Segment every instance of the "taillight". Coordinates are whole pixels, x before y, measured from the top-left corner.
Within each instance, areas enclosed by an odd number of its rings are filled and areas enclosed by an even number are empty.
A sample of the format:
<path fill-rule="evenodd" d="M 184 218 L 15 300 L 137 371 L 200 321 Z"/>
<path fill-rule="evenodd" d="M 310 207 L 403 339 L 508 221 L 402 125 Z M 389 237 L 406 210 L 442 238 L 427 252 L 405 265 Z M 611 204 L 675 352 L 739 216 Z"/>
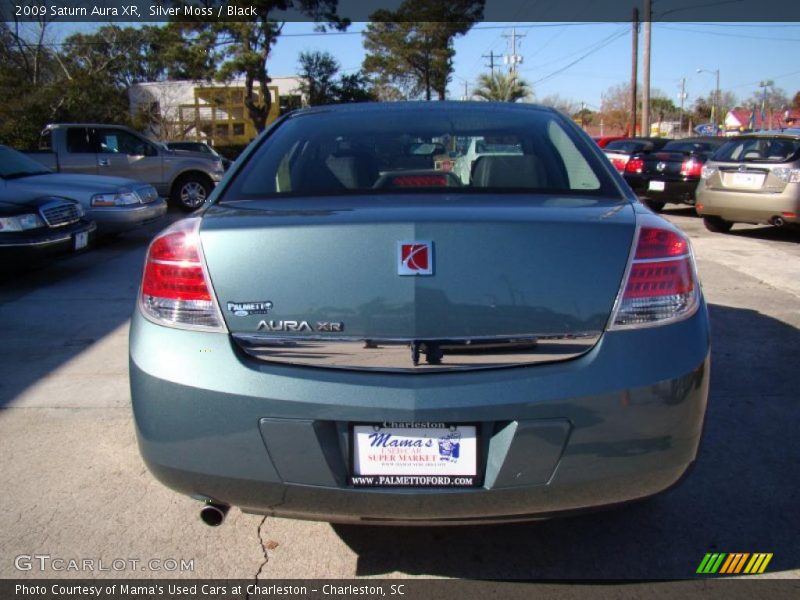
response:
<path fill-rule="evenodd" d="M 177 222 L 159 234 L 151 243 L 146 258 L 140 298 L 140 307 L 145 316 L 162 325 L 182 328 L 224 331 L 222 317 L 205 268 L 199 234 L 200 218 L 189 218 Z"/>
<path fill-rule="evenodd" d="M 699 305 L 699 292 L 689 240 L 674 230 L 654 225 L 646 225 L 639 228 L 636 248 L 618 299 L 610 329 L 642 327 L 660 325 L 685 319 L 693 315 Z"/>
<path fill-rule="evenodd" d="M 627 161 L 625 167 L 625 172 L 629 173 L 642 174 L 644 167 L 644 161 L 639 158 L 632 158 Z"/>
<path fill-rule="evenodd" d="M 610 159 L 613 165 L 620 173 L 624 172 L 627 161 L 627 158 L 621 158 L 615 157 Z"/>
<path fill-rule="evenodd" d="M 702 173 L 703 169 L 703 164 L 692 159 L 688 159 L 682 163 L 680 172 L 681 176 L 688 177 L 700 177 Z"/>

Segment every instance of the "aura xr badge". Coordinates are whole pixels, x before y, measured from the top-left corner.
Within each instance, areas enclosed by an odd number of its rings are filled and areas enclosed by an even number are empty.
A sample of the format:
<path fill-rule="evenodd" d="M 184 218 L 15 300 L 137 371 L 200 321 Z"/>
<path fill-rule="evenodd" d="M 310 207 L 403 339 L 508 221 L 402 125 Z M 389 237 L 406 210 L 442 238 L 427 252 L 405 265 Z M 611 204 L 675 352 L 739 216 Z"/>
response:
<path fill-rule="evenodd" d="M 398 275 L 433 275 L 433 242 L 429 241 L 399 241 L 397 245 L 398 251 Z"/>
<path fill-rule="evenodd" d="M 236 316 L 247 316 L 251 314 L 267 314 L 273 307 L 272 301 L 261 301 L 257 302 L 227 302 L 227 309 Z"/>

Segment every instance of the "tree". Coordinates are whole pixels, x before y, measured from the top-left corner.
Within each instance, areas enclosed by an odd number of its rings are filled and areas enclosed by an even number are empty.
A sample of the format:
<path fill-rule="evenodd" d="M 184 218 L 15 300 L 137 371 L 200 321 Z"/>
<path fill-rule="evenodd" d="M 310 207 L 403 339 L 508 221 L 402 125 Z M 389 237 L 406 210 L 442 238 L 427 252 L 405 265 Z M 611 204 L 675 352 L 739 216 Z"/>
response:
<path fill-rule="evenodd" d="M 796 92 L 792 100 L 792 108 L 796 110 L 800 110 L 800 91 L 799 91 L 797 92 Z"/>
<path fill-rule="evenodd" d="M 340 67 L 338 62 L 330 53 L 316 51 L 314 52 L 302 52 L 299 57 L 299 76 L 301 80 L 300 90 L 305 97 L 308 104 L 312 106 L 337 102 L 336 85 L 335 79 Z"/>
<path fill-rule="evenodd" d="M 444 100 L 453 69 L 452 61 L 455 54 L 453 42 L 456 37 L 466 34 L 473 25 L 482 18 L 485 0 L 451 0 L 447 2 L 433 2 L 429 0 L 405 0 L 396 11 L 378 10 L 372 16 L 364 37 L 364 46 L 367 53 L 363 65 L 364 72 L 372 78 L 375 86 L 380 89 L 389 86 L 397 88 L 402 95 L 408 97 L 424 96 L 429 102 L 435 93 L 439 100 Z"/>
<path fill-rule="evenodd" d="M 350 22 L 339 18 L 336 12 L 338 0 L 249 0 L 245 1 L 206 0 L 205 4 L 213 9 L 215 14 L 220 6 L 239 4 L 255 11 L 255 16 L 244 22 L 211 21 L 200 23 L 183 23 L 183 27 L 197 36 L 197 44 L 203 44 L 208 51 L 218 51 L 221 61 L 214 77 L 220 81 L 228 81 L 237 76 L 243 76 L 245 81 L 245 93 L 244 102 L 249 117 L 258 131 L 264 130 L 270 111 L 272 100 L 268 85 L 271 80 L 268 74 L 268 61 L 272 48 L 281 34 L 285 21 L 276 21 L 272 16 L 275 12 L 292 10 L 303 14 L 318 22 L 318 31 L 330 27 L 344 31 Z"/>
<path fill-rule="evenodd" d="M 533 93 L 529 83 L 526 81 L 517 77 L 514 73 L 499 73 L 495 74 L 481 74 L 478 79 L 478 84 L 473 93 L 473 96 L 489 101 L 516 102 L 530 97 Z"/>
<path fill-rule="evenodd" d="M 574 115 L 580 108 L 580 104 L 574 101 L 562 97 L 558 94 L 552 94 L 542 98 L 541 100 L 536 100 L 539 104 L 553 108 L 567 115 Z"/>
<path fill-rule="evenodd" d="M 370 82 L 360 71 L 349 75 L 339 74 L 340 63 L 329 53 L 317 51 L 313 52 L 301 52 L 299 59 L 299 74 L 301 79 L 300 90 L 309 106 L 333 103 L 352 102 L 360 102 L 373 100 L 374 96 L 368 88 Z"/>
<path fill-rule="evenodd" d="M 764 108 L 767 110 L 771 109 L 780 109 L 784 107 L 788 107 L 790 103 L 789 97 L 783 89 L 772 87 L 766 87 L 766 104 Z M 764 100 L 764 91 L 761 89 L 753 92 L 749 98 L 744 101 L 744 106 L 752 108 L 754 106 L 761 108 Z"/>

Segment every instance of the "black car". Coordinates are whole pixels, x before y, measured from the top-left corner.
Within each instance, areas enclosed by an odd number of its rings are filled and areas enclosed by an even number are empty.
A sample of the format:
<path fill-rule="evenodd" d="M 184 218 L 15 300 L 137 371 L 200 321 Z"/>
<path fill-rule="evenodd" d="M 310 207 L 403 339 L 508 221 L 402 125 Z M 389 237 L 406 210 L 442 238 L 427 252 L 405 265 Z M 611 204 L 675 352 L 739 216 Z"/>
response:
<path fill-rule="evenodd" d="M 94 236 L 96 225 L 93 221 L 85 220 L 83 210 L 79 203 L 69 199 L 51 196 L 27 198 L 9 194 L 0 195 L 0 266 L 5 270 L 31 263 L 43 258 L 72 253 L 88 248 Z"/>
<path fill-rule="evenodd" d="M 652 152 L 660 149 L 669 142 L 673 140 L 669 138 L 649 137 L 638 137 L 634 138 L 622 138 L 609 142 L 602 150 L 620 173 L 624 173 L 628 161 L 633 155 Z"/>
<path fill-rule="evenodd" d="M 716 149 L 725 142 L 726 138 L 706 137 L 697 137 L 670 141 L 657 152 L 647 153 L 639 153 L 632 155 L 625 166 L 623 174 L 626 180 L 636 193 L 650 209 L 659 213 L 667 203 L 695 205 L 695 190 L 700 179 L 703 166 Z"/>

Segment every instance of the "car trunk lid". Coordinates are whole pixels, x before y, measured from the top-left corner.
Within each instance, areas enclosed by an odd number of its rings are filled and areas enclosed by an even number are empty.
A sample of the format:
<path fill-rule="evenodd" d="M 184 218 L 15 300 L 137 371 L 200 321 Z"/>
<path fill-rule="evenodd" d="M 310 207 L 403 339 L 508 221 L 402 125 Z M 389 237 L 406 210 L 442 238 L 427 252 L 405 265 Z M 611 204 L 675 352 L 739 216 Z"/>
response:
<path fill-rule="evenodd" d="M 352 199 L 346 203 L 330 199 L 228 203 L 207 210 L 200 232 L 209 274 L 229 330 L 234 334 L 308 338 L 411 341 L 435 340 L 452 344 L 495 338 L 505 342 L 595 336 L 605 328 L 620 288 L 635 231 L 635 213 L 629 204 L 596 201 L 584 198 L 487 199 L 475 197 Z M 430 275 L 402 275 L 403 243 L 430 243 Z"/>

